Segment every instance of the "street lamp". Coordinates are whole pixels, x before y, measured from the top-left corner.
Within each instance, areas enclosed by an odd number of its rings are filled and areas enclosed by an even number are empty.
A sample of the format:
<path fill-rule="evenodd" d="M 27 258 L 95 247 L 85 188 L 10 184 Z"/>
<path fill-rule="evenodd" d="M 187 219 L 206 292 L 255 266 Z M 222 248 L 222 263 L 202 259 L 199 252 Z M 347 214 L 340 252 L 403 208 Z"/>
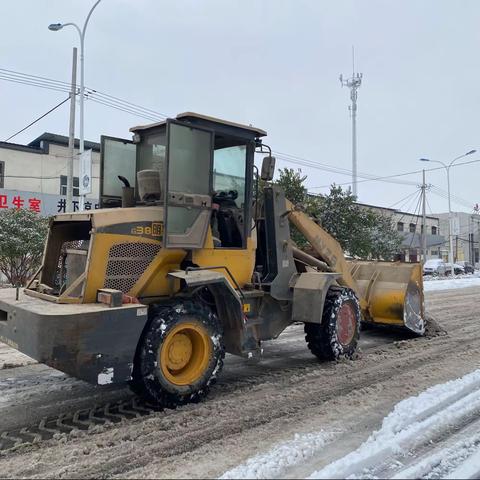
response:
<path fill-rule="evenodd" d="M 472 154 L 476 153 L 476 150 L 471 150 L 466 153 L 455 158 L 451 161 L 448 165 L 443 162 L 437 160 L 433 160 L 426 158 L 420 158 L 420 161 L 440 163 L 445 169 L 447 173 L 447 188 L 448 194 L 449 232 L 449 262 L 451 265 L 451 275 L 454 276 L 453 253 L 452 230 L 452 216 L 451 205 L 450 182 L 450 167 L 458 160 Z"/>
<path fill-rule="evenodd" d="M 55 23 L 48 26 L 49 30 L 54 31 L 58 31 L 67 26 L 73 26 L 77 31 L 80 37 L 80 77 L 81 75 L 80 84 L 80 137 L 79 154 L 81 155 L 84 151 L 84 93 L 85 89 L 84 82 L 84 45 L 86 29 L 90 18 L 94 10 L 100 2 L 102 0 L 97 0 L 96 2 L 90 10 L 87 16 L 82 30 L 77 24 L 71 22 L 67 23 Z M 82 194 L 80 201 L 80 210 L 83 210 L 84 202 L 84 197 Z"/>

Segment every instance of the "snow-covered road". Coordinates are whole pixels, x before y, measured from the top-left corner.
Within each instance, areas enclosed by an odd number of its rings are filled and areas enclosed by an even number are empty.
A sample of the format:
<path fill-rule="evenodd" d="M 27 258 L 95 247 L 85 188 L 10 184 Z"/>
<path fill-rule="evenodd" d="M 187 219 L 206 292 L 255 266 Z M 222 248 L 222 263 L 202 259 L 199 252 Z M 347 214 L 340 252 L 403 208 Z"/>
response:
<path fill-rule="evenodd" d="M 60 434 L 49 439 L 0 454 L 0 478 L 217 478 L 250 462 L 250 477 L 306 478 L 314 474 L 322 476 L 322 470 L 362 448 L 375 431 L 397 433 L 392 439 L 405 441 L 387 452 L 388 462 L 372 464 L 372 457 L 351 471 L 352 475 L 393 476 L 427 464 L 425 476 L 467 475 L 478 462 L 477 446 L 480 430 L 476 422 L 480 400 L 475 393 L 477 378 L 472 376 L 423 398 L 424 409 L 406 404 L 417 415 L 414 422 L 386 420 L 403 399 L 418 396 L 433 386 L 463 377 L 480 368 L 480 288 L 472 288 L 427 292 L 426 309 L 449 334 L 416 338 L 404 332 L 388 332 L 383 329 L 370 329 L 362 332 L 361 352 L 356 360 L 319 363 L 306 349 L 302 326 L 294 325 L 276 340 L 266 343 L 263 362 L 252 364 L 242 359 L 229 357 L 223 374 L 206 401 L 119 422 Z M 35 425 L 44 417 L 53 417 L 128 398 L 131 394 L 124 388 L 96 388 L 37 364 L 29 365 L 30 359 L 15 355 L 5 346 L 0 352 L 0 432 L 17 434 L 19 428 Z M 368 443 L 367 453 L 388 446 L 384 443 Z M 450 423 L 442 422 L 438 431 L 434 427 L 447 410 Z"/>
<path fill-rule="evenodd" d="M 424 289 L 426 292 L 433 291 L 441 291 L 446 290 L 459 289 L 471 287 L 480 287 L 480 273 L 476 272 L 475 274 L 469 275 L 465 275 L 455 276 L 454 278 L 444 277 L 428 277 L 424 279 Z"/>
<path fill-rule="evenodd" d="M 384 419 L 381 429 L 375 432 L 357 449 L 310 475 L 309 479 L 341 478 L 477 478 L 480 473 L 480 463 L 471 462 L 470 457 L 479 455 L 480 449 L 480 436 L 478 415 L 480 411 L 480 369 L 457 380 L 434 386 L 417 396 L 406 399 L 397 404 L 392 412 Z M 458 476 L 459 469 L 463 472 L 463 476 Z"/>
<path fill-rule="evenodd" d="M 357 478 L 429 478 L 480 478 L 480 472 L 480 370 L 477 370 L 461 378 L 434 386 L 416 396 L 408 398 L 398 403 L 390 414 L 383 420 L 381 428 L 370 435 L 368 439 L 357 448 L 317 470 L 315 464 L 316 455 L 328 444 L 338 441 L 343 432 L 323 431 L 306 435 L 297 435 L 293 440 L 277 445 L 269 451 L 251 458 L 241 465 L 224 473 L 221 478 L 266 478 L 291 476 L 298 465 L 305 469 L 305 463 L 310 464 L 313 471 L 307 478 L 312 479 Z"/>

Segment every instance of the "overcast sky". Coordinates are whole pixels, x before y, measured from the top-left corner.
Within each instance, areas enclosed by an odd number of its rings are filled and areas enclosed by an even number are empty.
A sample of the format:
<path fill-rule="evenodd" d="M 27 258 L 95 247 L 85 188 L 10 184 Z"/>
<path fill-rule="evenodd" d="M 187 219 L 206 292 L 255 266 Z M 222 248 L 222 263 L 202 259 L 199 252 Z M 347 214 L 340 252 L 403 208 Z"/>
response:
<path fill-rule="evenodd" d="M 269 133 L 266 141 L 274 150 L 336 167 L 351 169 L 351 122 L 349 114 L 349 90 L 340 87 L 339 73 L 351 75 L 351 45 L 355 45 L 357 70 L 364 75 L 358 99 L 358 170 L 363 173 L 384 176 L 436 166 L 418 161 L 421 156 L 446 162 L 471 149 L 480 149 L 479 119 L 480 93 L 477 82 L 480 77 L 480 2 L 476 0 L 175 0 L 102 0 L 91 18 L 86 37 L 86 85 L 170 116 L 185 111 L 194 111 L 260 127 Z M 2 3 L 0 22 L 0 68 L 69 81 L 72 47 L 78 45 L 78 35 L 72 27 L 53 33 L 46 28 L 52 22 L 76 22 L 82 25 L 94 0 L 16 0 Z M 0 141 L 5 139 L 64 99 L 67 94 L 0 80 Z M 150 121 L 88 101 L 86 105 L 85 138 L 97 142 L 102 134 L 130 138 L 129 127 Z M 452 193 L 464 200 L 451 205 L 455 210 L 472 211 L 467 205 L 480 202 L 480 162 L 451 169 Z M 359 183 L 359 201 L 388 207 L 417 191 L 416 186 L 370 181 Z M 68 135 L 68 103 L 11 141 L 25 144 L 45 131 Z M 278 167 L 302 168 L 310 191 L 326 192 L 325 184 L 350 182 L 350 177 L 278 161 Z M 447 211 L 447 200 L 432 191 L 427 198 L 433 212 Z M 446 190 L 446 171 L 427 172 L 427 182 Z M 399 178 L 421 184 L 421 173 Z M 480 153 L 469 156 L 466 160 L 480 159 Z"/>

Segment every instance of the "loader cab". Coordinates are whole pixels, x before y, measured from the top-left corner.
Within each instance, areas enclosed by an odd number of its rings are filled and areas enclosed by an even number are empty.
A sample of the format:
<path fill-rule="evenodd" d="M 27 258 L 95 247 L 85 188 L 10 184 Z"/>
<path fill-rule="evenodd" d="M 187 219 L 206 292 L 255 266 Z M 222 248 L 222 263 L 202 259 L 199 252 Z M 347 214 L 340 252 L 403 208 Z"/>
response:
<path fill-rule="evenodd" d="M 244 249 L 251 231 L 252 186 L 255 144 L 267 133 L 262 130 L 193 113 L 184 113 L 162 122 L 132 128 L 133 141 L 109 137 L 101 137 L 101 167 L 100 190 L 102 208 L 122 206 L 122 195 L 124 199 L 124 206 L 140 206 L 163 205 L 164 244 L 167 248 L 202 249 L 210 226 L 214 248 L 233 248 Z M 125 193 L 128 188 L 133 192 L 131 204 L 125 205 Z"/>

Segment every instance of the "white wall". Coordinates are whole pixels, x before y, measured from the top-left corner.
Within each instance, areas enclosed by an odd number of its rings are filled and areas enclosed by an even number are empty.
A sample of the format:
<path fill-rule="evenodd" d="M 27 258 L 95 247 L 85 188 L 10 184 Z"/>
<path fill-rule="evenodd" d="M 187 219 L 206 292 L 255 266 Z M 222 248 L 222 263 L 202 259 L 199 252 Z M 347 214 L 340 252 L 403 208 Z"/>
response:
<path fill-rule="evenodd" d="M 4 188 L 11 190 L 19 190 L 60 195 L 60 175 L 66 175 L 69 151 L 67 147 L 59 145 L 49 144 L 49 154 L 45 154 L 29 152 L 7 148 L 0 148 L 0 161 L 5 162 L 5 171 Z M 97 199 L 99 198 L 99 171 L 100 153 L 94 151 L 92 154 L 92 193 L 86 197 Z M 74 159 L 74 176 L 78 176 L 78 158 Z"/>

